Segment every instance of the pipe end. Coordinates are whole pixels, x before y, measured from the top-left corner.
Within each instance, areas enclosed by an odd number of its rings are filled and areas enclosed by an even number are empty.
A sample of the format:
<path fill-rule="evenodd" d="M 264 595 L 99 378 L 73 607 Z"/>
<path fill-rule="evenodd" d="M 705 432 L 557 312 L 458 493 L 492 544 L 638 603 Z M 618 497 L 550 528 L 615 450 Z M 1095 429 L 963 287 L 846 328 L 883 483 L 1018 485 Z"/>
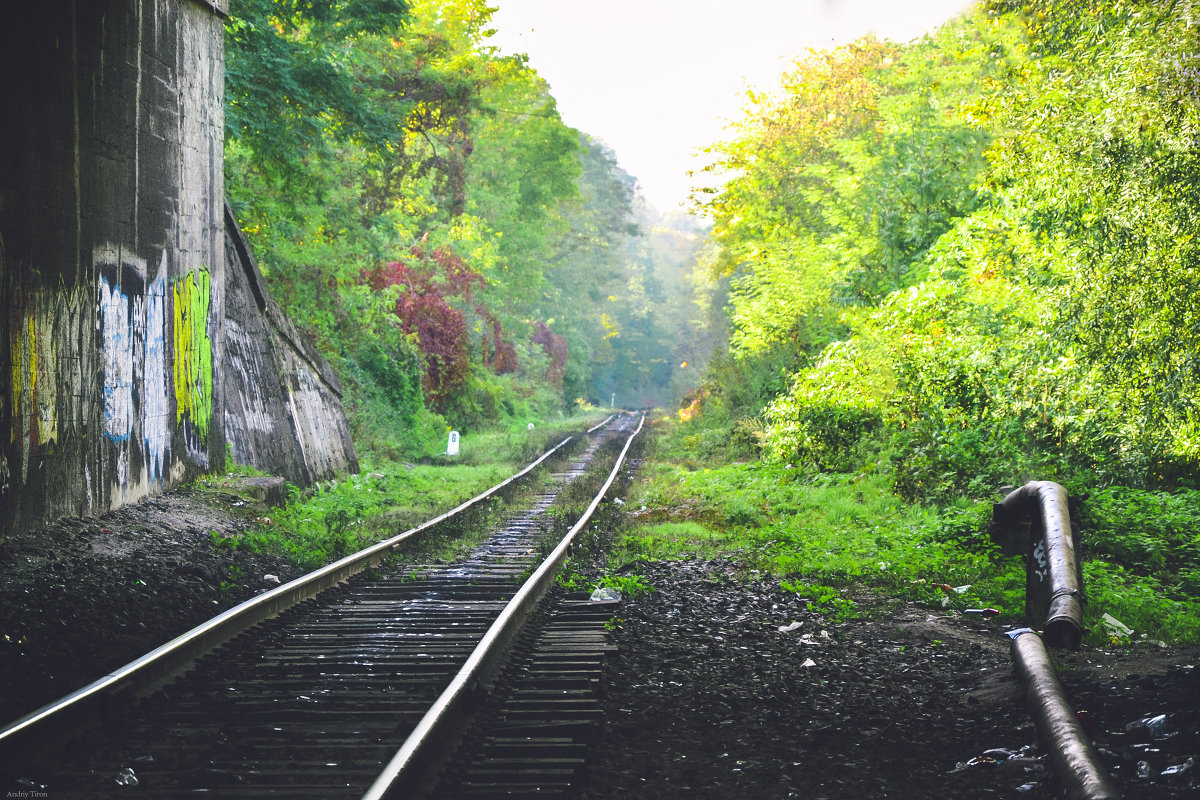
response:
<path fill-rule="evenodd" d="M 1060 616 L 1048 620 L 1043 631 L 1043 639 L 1048 647 L 1056 649 L 1068 649 L 1073 650 L 1080 648 L 1082 637 L 1082 629 L 1079 623 L 1075 618 L 1068 616 Z"/>

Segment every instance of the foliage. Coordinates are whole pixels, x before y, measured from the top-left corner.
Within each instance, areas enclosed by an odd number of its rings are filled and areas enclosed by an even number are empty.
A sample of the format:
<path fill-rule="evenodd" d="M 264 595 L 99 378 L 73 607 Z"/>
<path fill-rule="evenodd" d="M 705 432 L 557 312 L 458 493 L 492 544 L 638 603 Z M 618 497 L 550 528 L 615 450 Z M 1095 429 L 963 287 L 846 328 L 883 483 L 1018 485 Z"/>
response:
<path fill-rule="evenodd" d="M 385 455 L 421 454 L 426 430 L 446 422 L 466 431 L 520 417 L 568 412 L 578 398 L 592 399 L 619 389 L 626 403 L 672 385 L 674 365 L 703 354 L 667 355 L 691 321 L 685 316 L 655 317 L 641 300 L 658 242 L 647 243 L 634 217 L 657 218 L 636 202 L 636 184 L 605 147 L 563 123 L 547 84 L 520 56 L 501 56 L 487 43 L 492 10 L 481 0 L 252 0 L 237 8 L 227 27 L 230 71 L 226 152 L 227 193 L 275 297 L 329 358 L 342 377 L 357 446 Z M 690 269 L 698 237 L 691 233 L 686 245 L 665 253 L 671 275 L 680 279 Z M 638 304 L 636 324 L 621 316 L 629 302 Z M 665 230 L 689 228 L 676 219 Z"/>
<path fill-rule="evenodd" d="M 404 0 L 238 0 L 226 24 L 226 97 L 225 116 L 228 139 L 242 143 L 253 153 L 258 167 L 276 174 L 295 188 L 305 185 L 303 160 L 306 153 L 325 151 L 331 131 L 338 138 L 361 138 L 380 148 L 389 144 L 394 124 L 387 110 L 372 104 L 358 89 L 344 52 L 368 35 L 398 30 L 406 22 L 410 4 Z"/>
<path fill-rule="evenodd" d="M 697 191 L 696 204 L 713 214 L 712 253 L 702 265 L 711 321 L 727 308 L 727 350 L 711 360 L 705 385 L 681 414 L 685 424 L 662 453 L 690 469 L 710 459 L 763 457 L 764 463 L 673 475 L 670 501 L 700 503 L 716 524 L 795 537 L 791 525 L 759 507 L 774 505 L 756 470 L 786 469 L 814 494 L 853 485 L 926 507 L 931 517 L 881 537 L 875 548 L 900 547 L 917 564 L 974 573 L 973 588 L 1012 608 L 1013 571 L 990 550 L 978 518 L 960 530 L 964 507 L 986 509 L 998 489 L 1036 479 L 1055 479 L 1085 495 L 1085 572 L 1096 580 L 1091 612 L 1125 613 L 1153 637 L 1195 638 L 1198 630 L 1184 621 L 1197 592 L 1192 555 L 1200 510 L 1189 497 L 1197 472 L 1197 243 L 1200 224 L 1190 192 L 1200 174 L 1194 143 L 1199 121 L 1194 9 L 1188 6 L 1061 0 L 995 0 L 916 42 L 900 45 L 869 39 L 800 59 L 773 95 L 750 95 L 746 115 L 729 141 L 713 146 L 713 171 L 732 175 L 725 187 Z M 769 563 L 808 569 L 808 558 L 795 543 L 782 545 Z M 883 585 L 863 568 L 870 550 L 846 565 L 858 581 Z M 821 570 L 840 564 L 840 552 L 826 547 Z M 908 551 L 908 530 L 921 532 L 921 550 Z"/>
<path fill-rule="evenodd" d="M 888 492 L 886 477 L 875 475 L 808 474 L 796 468 L 754 462 L 693 470 L 664 459 L 661 446 L 655 461 L 629 498 L 638 522 L 618 543 L 612 560 L 619 564 L 645 559 L 736 556 L 747 568 L 774 575 L 789 585 L 823 584 L 838 587 L 861 584 L 940 607 L 943 596 L 935 584 L 972 585 L 970 590 L 949 599 L 954 609 L 981 604 L 994 605 L 1013 617 L 1023 613 L 1024 574 L 1020 565 L 998 556 L 985 535 L 989 506 L 939 509 L 905 502 Z"/>
<path fill-rule="evenodd" d="M 380 292 L 394 287 L 396 296 L 393 313 L 404 332 L 416 336 L 423 356 L 423 390 L 435 408 L 444 409 L 450 398 L 465 388 L 469 368 L 468 329 L 464 312 L 449 305 L 450 298 L 470 302 L 473 288 L 483 288 L 483 277 L 469 269 L 462 259 L 446 249 L 439 249 L 428 255 L 418 246 L 410 251 L 414 265 L 392 262 L 367 274 L 365 279 L 372 289 Z"/>
<path fill-rule="evenodd" d="M 660 384 L 670 388 L 676 355 L 665 355 L 691 321 L 682 314 L 666 320 L 640 310 L 642 325 L 629 324 L 616 348 L 611 340 L 628 288 L 638 292 L 652 270 L 635 216 L 657 218 L 636 203 L 636 181 L 620 169 L 611 151 L 563 123 L 549 87 L 521 56 L 500 56 L 488 41 L 492 10 L 481 0 L 250 0 L 236 8 L 227 26 L 229 71 L 226 158 L 227 194 L 275 296 L 341 374 L 356 447 L 382 457 L 419 457 L 446 423 L 463 431 L 568 412 L 576 402 L 621 390 L 624 403 Z M 689 272 L 698 235 L 666 256 L 674 274 Z M 676 220 L 664 230 L 690 228 Z"/>
<path fill-rule="evenodd" d="M 365 462 L 363 473 L 318 488 L 308 498 L 294 491 L 287 508 L 275 510 L 239 540 L 213 535 L 214 545 L 283 554 L 304 568 L 315 568 L 419 524 L 500 482 L 586 422 L 577 418 L 564 421 L 553 427 L 463 436 L 460 442 L 462 456 L 453 460 L 444 457 L 420 464 L 389 460 Z M 435 434 L 444 453 L 444 429 Z"/>

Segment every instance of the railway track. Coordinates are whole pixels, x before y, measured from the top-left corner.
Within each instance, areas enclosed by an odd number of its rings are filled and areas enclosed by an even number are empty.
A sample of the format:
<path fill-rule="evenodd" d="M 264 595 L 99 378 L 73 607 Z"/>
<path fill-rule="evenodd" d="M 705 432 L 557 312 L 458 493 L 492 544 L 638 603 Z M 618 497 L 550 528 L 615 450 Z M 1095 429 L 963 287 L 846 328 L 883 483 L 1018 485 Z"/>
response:
<path fill-rule="evenodd" d="M 462 561 L 447 565 L 389 565 L 384 557 L 431 524 L 410 531 L 304 579 L 312 587 L 280 587 L 267 598 L 256 598 L 95 684 L 0 731 L 0 763 L 27 788 L 55 798 L 126 796 L 135 784 L 138 796 L 381 798 L 413 795 L 435 785 L 438 764 L 449 754 L 506 658 L 524 623 L 550 588 L 576 534 L 582 529 L 612 483 L 641 424 L 631 416 L 618 416 L 592 431 L 587 444 L 523 510 L 510 516 Z M 600 648 L 604 613 L 576 601 L 576 620 L 554 629 L 549 638 L 573 656 L 540 656 L 571 674 L 546 675 L 539 691 L 554 693 L 592 686 L 573 666 L 581 641 Z M 592 469 L 605 442 L 624 443 L 606 480 L 581 517 L 555 542 L 549 537 L 564 526 L 560 515 L 547 513 L 566 486 Z M 99 723 L 95 730 L 47 752 L 47 745 L 67 738 L 80 720 Z M 454 511 L 432 523 L 453 523 Z"/>

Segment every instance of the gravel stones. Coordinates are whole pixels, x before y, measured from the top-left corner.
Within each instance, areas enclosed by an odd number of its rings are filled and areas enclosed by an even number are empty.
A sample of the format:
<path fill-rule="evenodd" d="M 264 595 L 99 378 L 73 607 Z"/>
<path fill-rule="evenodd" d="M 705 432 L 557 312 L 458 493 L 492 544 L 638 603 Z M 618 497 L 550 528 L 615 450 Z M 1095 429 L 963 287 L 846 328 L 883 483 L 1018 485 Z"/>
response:
<path fill-rule="evenodd" d="M 0 694 L 0 726 L 95 680 L 272 585 L 261 579 L 271 573 L 287 582 L 302 572 L 280 558 L 257 556 L 240 549 L 215 546 L 214 539 L 234 536 L 250 524 L 245 516 L 178 491 L 115 510 L 97 518 L 69 519 L 9 539 L 0 550 L 0 675 L 4 675 L 5 691 Z M 231 495 L 216 502 L 228 505 L 240 499 Z"/>
<path fill-rule="evenodd" d="M 622 603 L 616 633 L 619 651 L 607 672 L 608 732 L 598 754 L 587 796 L 860 798 L 867 797 L 997 796 L 1029 779 L 1024 770 L 1009 775 L 955 770 L 957 764 L 997 746 L 1019 747 L 1032 738 L 1009 666 L 1006 639 L 970 624 L 903 605 L 869 619 L 834 624 L 802 595 L 781 590 L 775 580 L 743 580 L 736 565 L 725 562 L 680 562 L 647 565 L 643 575 L 658 591 Z M 858 605 L 880 611 L 882 601 L 857 596 Z"/>

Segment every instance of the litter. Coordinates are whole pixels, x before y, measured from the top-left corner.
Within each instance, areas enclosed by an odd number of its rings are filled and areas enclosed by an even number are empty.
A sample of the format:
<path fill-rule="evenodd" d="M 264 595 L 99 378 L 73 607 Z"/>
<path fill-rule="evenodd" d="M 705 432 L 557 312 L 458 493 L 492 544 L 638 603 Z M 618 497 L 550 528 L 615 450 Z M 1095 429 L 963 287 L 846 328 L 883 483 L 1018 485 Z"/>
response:
<path fill-rule="evenodd" d="M 1101 622 L 1110 636 L 1121 639 L 1127 639 L 1131 637 L 1134 632 L 1134 630 L 1110 614 L 1106 613 L 1101 616 Z"/>

